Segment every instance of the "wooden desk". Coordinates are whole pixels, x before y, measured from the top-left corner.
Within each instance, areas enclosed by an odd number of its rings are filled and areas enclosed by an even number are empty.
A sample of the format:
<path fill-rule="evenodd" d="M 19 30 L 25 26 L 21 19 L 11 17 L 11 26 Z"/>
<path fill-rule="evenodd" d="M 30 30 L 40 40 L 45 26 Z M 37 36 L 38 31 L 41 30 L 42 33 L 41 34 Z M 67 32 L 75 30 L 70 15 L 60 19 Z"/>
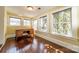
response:
<path fill-rule="evenodd" d="M 29 34 L 33 41 L 34 35 L 34 30 L 32 29 L 18 29 L 20 30 L 16 30 L 16 38 L 20 36 L 24 36 L 23 35 L 27 34 L 28 30 L 29 32 Z"/>

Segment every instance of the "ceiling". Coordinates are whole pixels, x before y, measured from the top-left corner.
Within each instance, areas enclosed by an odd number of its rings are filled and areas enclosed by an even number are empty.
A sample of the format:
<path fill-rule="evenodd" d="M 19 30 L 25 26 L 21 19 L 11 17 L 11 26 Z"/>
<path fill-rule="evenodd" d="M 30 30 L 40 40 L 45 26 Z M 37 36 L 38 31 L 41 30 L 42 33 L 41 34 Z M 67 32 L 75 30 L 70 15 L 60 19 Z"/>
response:
<path fill-rule="evenodd" d="M 49 10 L 50 9 L 57 7 L 55 6 L 31 6 L 34 7 L 34 10 L 31 11 L 27 10 L 27 5 L 26 7 L 24 6 L 7 6 L 7 10 L 10 12 L 12 12 L 18 14 L 22 16 L 33 17 L 40 15 L 45 12 Z M 37 8 L 42 8 L 40 10 Z"/>

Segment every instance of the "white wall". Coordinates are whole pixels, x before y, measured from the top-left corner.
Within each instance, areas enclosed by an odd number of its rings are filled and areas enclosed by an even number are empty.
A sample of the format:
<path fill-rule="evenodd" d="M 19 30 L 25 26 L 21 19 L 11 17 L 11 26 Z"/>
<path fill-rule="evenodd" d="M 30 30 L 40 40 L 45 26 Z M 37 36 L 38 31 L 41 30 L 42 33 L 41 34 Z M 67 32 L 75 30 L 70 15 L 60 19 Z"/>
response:
<path fill-rule="evenodd" d="M 5 28 L 6 30 L 5 23 L 6 23 L 5 20 L 5 7 L 1 6 L 0 7 L 0 44 L 3 44 L 5 41 Z"/>

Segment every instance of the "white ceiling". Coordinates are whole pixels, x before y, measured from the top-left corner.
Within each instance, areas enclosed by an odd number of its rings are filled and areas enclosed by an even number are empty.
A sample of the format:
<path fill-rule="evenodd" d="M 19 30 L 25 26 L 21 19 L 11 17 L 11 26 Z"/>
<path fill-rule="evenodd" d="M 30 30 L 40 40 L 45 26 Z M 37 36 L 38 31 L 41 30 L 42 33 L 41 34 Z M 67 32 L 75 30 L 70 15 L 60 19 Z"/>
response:
<path fill-rule="evenodd" d="M 7 10 L 18 14 L 22 16 L 33 17 L 37 16 L 49 10 L 50 9 L 55 8 L 57 6 L 34 6 L 33 5 L 34 9 L 33 11 L 28 11 L 26 7 L 24 6 L 7 6 Z M 40 7 L 42 9 L 39 10 L 38 8 Z"/>

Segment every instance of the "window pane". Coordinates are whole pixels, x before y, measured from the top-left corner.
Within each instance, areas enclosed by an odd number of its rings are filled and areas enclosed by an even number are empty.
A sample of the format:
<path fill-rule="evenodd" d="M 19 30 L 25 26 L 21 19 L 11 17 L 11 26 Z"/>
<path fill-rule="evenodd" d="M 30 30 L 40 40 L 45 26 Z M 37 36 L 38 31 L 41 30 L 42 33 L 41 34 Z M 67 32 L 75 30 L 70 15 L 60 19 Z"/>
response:
<path fill-rule="evenodd" d="M 20 24 L 20 19 L 16 18 L 10 18 L 10 25 L 12 25 L 19 26 Z"/>
<path fill-rule="evenodd" d="M 47 28 L 48 30 L 47 25 L 47 16 L 45 16 L 41 17 L 38 21 L 38 27 L 39 31 L 47 32 Z"/>
<path fill-rule="evenodd" d="M 30 20 L 24 20 L 24 26 L 30 26 L 31 25 Z"/>
<path fill-rule="evenodd" d="M 64 13 L 63 17 L 64 17 L 63 21 L 66 22 L 71 22 L 71 9 L 68 9 L 64 11 Z"/>
<path fill-rule="evenodd" d="M 69 23 L 64 23 L 63 26 L 64 30 L 63 31 L 64 34 L 71 35 L 71 24 Z"/>
<path fill-rule="evenodd" d="M 33 26 L 34 30 L 37 30 L 37 20 L 34 20 L 33 22 Z"/>
<path fill-rule="evenodd" d="M 70 36 L 72 36 L 72 24 L 71 20 L 72 22 L 71 17 L 71 8 L 68 9 L 54 13 L 53 15 L 54 19 L 53 21 L 54 23 L 53 22 L 54 33 L 62 34 Z"/>

